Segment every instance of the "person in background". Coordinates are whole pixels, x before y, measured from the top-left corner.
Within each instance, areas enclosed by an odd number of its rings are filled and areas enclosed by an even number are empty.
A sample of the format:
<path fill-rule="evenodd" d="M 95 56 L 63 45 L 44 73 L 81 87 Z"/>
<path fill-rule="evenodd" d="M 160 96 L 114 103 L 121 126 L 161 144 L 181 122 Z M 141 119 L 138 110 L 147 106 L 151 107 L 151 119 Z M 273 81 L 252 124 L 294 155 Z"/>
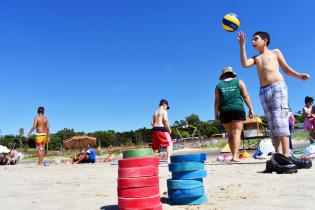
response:
<path fill-rule="evenodd" d="M 288 118 L 289 122 L 289 129 L 290 133 L 289 140 L 289 146 L 292 154 L 293 150 L 293 146 L 291 136 L 292 132 L 294 128 L 295 120 L 294 114 L 290 111 L 289 114 L 289 120 Z"/>
<path fill-rule="evenodd" d="M 29 138 L 31 133 L 36 129 L 35 141 L 36 145 L 36 149 L 38 153 L 38 166 L 43 166 L 44 162 L 45 145 L 50 141 L 49 132 L 49 127 L 48 120 L 44 115 L 44 107 L 39 107 L 37 111 L 38 115 L 35 117 L 33 125 L 27 135 L 27 139 Z"/>
<path fill-rule="evenodd" d="M 83 151 L 78 154 L 73 158 L 72 162 L 73 164 L 88 163 L 95 163 L 96 161 L 96 157 L 95 150 L 89 145 L 87 145 L 86 150 Z"/>
<path fill-rule="evenodd" d="M 243 123 L 246 119 L 245 110 L 243 105 L 244 101 L 249 109 L 248 117 L 252 118 L 254 113 L 252 104 L 244 82 L 242 80 L 236 79 L 237 74 L 233 71 L 232 67 L 226 67 L 222 72 L 219 78 L 221 80 L 218 84 L 215 89 L 215 97 L 214 112 L 216 120 L 220 120 L 224 127 L 227 133 L 229 146 L 232 153 L 232 157 L 231 161 L 238 162 L 240 161 L 238 153 L 239 151 L 241 139 L 241 135 L 243 128 Z"/>
<path fill-rule="evenodd" d="M 161 151 L 161 146 L 163 151 L 164 148 L 166 148 L 167 154 L 167 159 L 169 163 L 170 161 L 170 157 L 172 153 L 173 149 L 173 141 L 171 137 L 171 129 L 169 124 L 168 115 L 168 110 L 169 108 L 168 101 L 164 99 L 162 99 L 159 104 L 159 108 L 154 112 L 151 122 L 152 127 L 153 127 L 151 131 L 152 143 L 152 148 L 154 151 L 159 150 L 160 153 Z"/>

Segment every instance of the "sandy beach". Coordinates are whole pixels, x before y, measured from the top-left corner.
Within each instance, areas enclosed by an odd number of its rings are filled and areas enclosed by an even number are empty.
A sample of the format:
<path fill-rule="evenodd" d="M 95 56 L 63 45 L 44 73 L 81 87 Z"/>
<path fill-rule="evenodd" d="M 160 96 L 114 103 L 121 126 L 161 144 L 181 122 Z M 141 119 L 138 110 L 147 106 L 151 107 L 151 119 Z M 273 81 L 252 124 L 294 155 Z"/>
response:
<path fill-rule="evenodd" d="M 95 210 L 118 210 L 116 189 L 117 187 L 117 161 L 107 163 L 85 164 L 79 165 L 55 164 L 51 163 L 48 167 L 37 168 L 35 163 L 22 163 L 15 166 L 0 166 L 0 183 L 1 189 L 0 193 L 1 209 L 16 209 L 57 210 L 61 209 L 74 210 L 88 209 Z M 257 173 L 265 168 L 265 160 L 253 160 L 255 159 L 242 160 L 241 164 L 233 164 L 225 162 L 217 162 L 214 156 L 210 156 L 205 164 L 208 175 L 204 180 L 204 186 L 209 200 L 206 204 L 190 206 L 171 206 L 168 202 L 166 180 L 171 177 L 166 163 L 161 163 L 159 167 L 160 194 L 163 205 L 163 209 L 216 209 L 239 209 L 243 210 L 250 209 L 314 209 L 315 168 L 299 170 L 297 174 L 265 174 Z"/>

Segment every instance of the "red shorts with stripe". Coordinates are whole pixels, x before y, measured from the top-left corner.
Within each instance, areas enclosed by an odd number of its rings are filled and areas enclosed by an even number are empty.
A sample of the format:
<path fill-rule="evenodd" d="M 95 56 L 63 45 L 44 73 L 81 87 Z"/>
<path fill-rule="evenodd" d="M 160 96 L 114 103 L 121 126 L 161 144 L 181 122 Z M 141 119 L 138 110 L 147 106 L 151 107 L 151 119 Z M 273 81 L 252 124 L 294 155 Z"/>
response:
<path fill-rule="evenodd" d="M 165 148 L 166 147 L 174 145 L 172 139 L 170 135 L 167 131 L 166 128 L 162 127 L 154 127 L 151 131 L 152 142 L 152 146 L 153 150 L 159 150 L 161 146 Z"/>

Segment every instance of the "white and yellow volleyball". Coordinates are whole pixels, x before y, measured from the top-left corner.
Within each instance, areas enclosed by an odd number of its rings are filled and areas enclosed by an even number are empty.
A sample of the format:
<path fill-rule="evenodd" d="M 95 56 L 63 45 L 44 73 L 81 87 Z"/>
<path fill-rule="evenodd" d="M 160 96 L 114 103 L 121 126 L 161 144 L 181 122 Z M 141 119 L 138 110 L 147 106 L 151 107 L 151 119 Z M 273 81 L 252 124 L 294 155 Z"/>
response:
<path fill-rule="evenodd" d="M 223 19 L 222 24 L 223 29 L 229 32 L 233 32 L 237 30 L 240 26 L 240 21 L 237 15 L 233 13 L 229 13 L 225 15 Z"/>

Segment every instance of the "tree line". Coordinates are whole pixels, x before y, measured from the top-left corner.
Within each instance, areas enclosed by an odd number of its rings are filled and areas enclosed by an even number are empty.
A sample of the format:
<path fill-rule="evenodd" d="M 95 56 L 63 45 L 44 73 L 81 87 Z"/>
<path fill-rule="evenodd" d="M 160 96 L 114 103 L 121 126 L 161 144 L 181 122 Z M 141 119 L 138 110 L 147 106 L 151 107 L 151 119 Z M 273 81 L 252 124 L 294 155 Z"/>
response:
<path fill-rule="evenodd" d="M 99 131 L 91 132 L 87 133 L 83 132 L 78 132 L 73 129 L 69 128 L 65 128 L 54 133 L 50 137 L 49 149 L 60 150 L 58 149 L 63 149 L 63 141 L 74 136 L 82 135 L 86 135 L 96 137 L 97 146 L 103 147 L 131 145 L 148 144 L 152 142 L 151 137 L 151 128 L 146 128 L 144 127 L 140 129 L 122 132 L 117 132 L 113 130 Z M 219 121 L 210 120 L 208 121 L 204 121 L 200 120 L 199 116 L 195 114 L 191 114 L 182 120 L 178 120 L 171 126 L 172 134 L 172 138 L 175 139 L 191 137 L 192 134 L 196 128 L 195 136 L 204 139 L 208 138 L 216 134 L 220 134 L 224 132 L 224 128 Z M 24 136 L 24 129 L 20 128 L 17 135 L 5 135 L 0 137 L 0 145 L 9 146 L 15 142 L 19 142 L 23 147 L 35 148 L 35 136 L 31 136 L 27 141 Z M 301 117 L 296 118 L 297 123 L 303 122 Z M 267 121 L 262 116 L 263 122 Z M 188 127 L 185 125 L 191 125 Z"/>
<path fill-rule="evenodd" d="M 136 130 L 132 130 L 123 132 L 117 132 L 113 130 L 109 130 L 90 132 L 78 132 L 71 128 L 65 128 L 56 132 L 51 134 L 50 137 L 49 149 L 63 149 L 63 141 L 70 138 L 74 136 L 82 135 L 86 135 L 96 137 L 97 146 L 104 147 L 129 145 L 148 144 L 152 142 L 151 137 L 151 128 L 142 127 Z M 200 120 L 199 116 L 195 114 L 191 114 L 183 120 L 176 121 L 171 127 L 172 133 L 172 138 L 174 139 L 190 137 L 192 134 L 194 129 L 190 127 L 183 128 L 188 124 L 197 128 L 196 136 L 202 138 L 206 138 L 210 137 L 214 134 L 222 133 L 223 129 L 220 123 L 216 121 L 204 121 Z M 32 148 L 35 147 L 35 136 L 31 136 L 27 141 L 24 135 L 24 129 L 20 128 L 17 135 L 5 135 L 0 137 L 0 145 L 9 146 L 15 142 L 19 142 L 23 147 L 28 147 Z"/>

